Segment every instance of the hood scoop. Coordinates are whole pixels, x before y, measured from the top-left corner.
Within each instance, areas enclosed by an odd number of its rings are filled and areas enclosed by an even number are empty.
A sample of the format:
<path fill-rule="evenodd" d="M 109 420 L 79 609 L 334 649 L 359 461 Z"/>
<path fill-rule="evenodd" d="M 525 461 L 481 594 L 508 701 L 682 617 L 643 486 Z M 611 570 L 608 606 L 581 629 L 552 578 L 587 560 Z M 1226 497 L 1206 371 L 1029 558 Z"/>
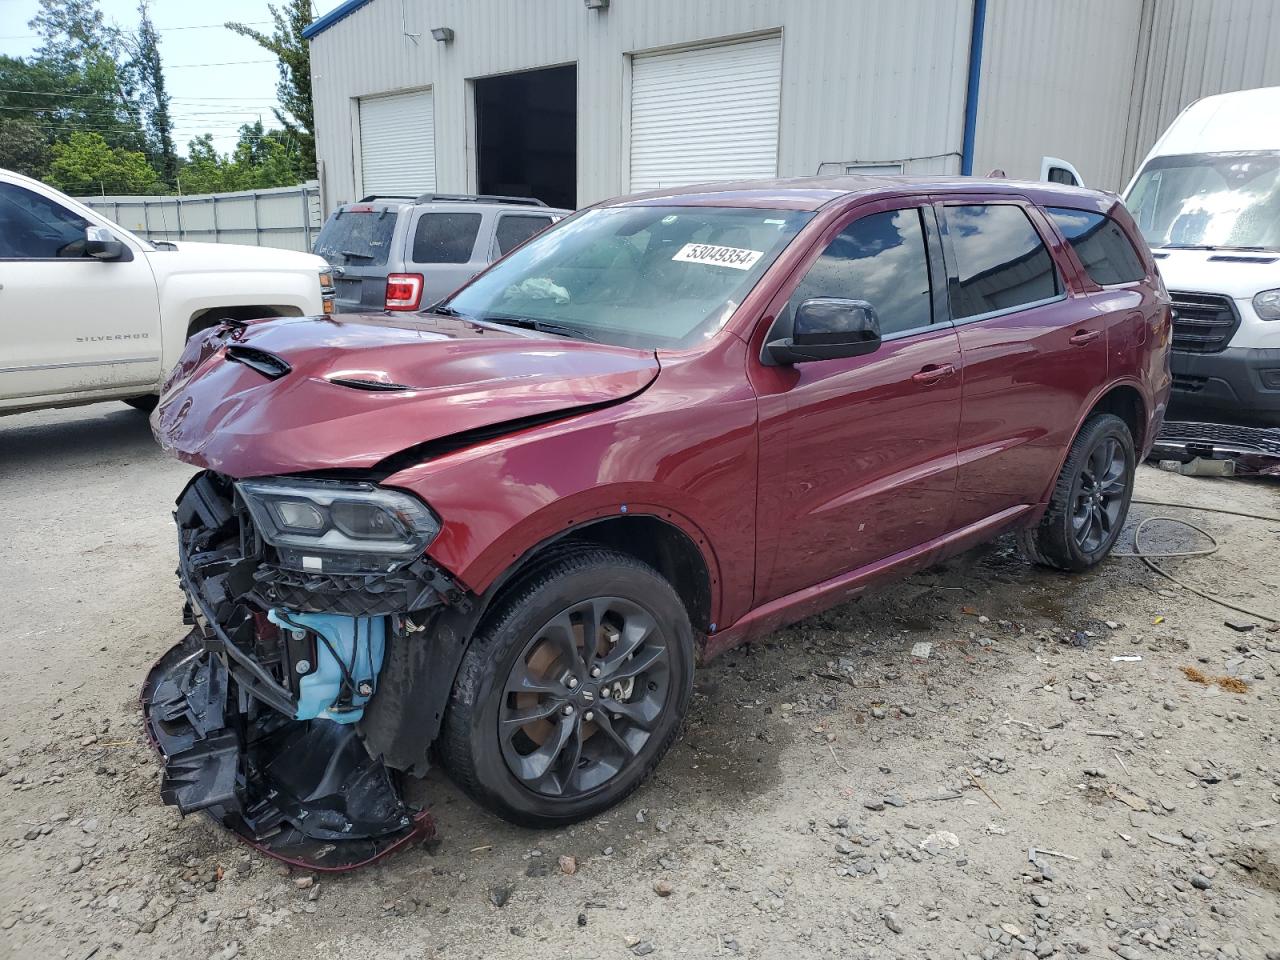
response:
<path fill-rule="evenodd" d="M 415 389 L 409 385 L 367 378 L 333 376 L 328 378 L 328 382 L 340 386 L 371 392 L 401 392 Z"/>
<path fill-rule="evenodd" d="M 254 370 L 272 380 L 278 379 L 288 374 L 292 368 L 288 363 L 278 356 L 256 348 L 238 345 L 233 345 L 226 348 L 226 358 L 230 361 L 240 363 Z"/>

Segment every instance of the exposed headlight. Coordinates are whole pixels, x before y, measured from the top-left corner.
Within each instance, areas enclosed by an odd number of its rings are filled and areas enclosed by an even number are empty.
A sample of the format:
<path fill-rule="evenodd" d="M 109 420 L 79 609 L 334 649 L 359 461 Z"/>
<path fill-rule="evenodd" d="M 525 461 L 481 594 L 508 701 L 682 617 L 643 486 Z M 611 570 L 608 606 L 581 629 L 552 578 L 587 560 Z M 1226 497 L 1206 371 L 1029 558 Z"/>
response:
<path fill-rule="evenodd" d="M 1253 306 L 1259 317 L 1264 320 L 1280 320 L 1280 289 L 1272 289 L 1258 293 L 1253 299 Z"/>
<path fill-rule="evenodd" d="M 278 550 L 282 564 L 295 569 L 340 572 L 374 569 L 388 570 L 419 555 L 440 531 L 440 521 L 414 495 L 368 483 L 279 478 L 238 481 L 236 486 L 264 540 Z"/>

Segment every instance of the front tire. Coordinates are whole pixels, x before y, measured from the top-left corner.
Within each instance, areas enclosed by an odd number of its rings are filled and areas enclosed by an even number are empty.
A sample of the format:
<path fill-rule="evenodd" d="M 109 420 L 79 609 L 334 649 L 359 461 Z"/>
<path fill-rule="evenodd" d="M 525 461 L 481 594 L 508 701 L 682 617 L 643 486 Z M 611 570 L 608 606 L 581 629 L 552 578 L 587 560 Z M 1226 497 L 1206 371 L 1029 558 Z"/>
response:
<path fill-rule="evenodd" d="M 1133 437 L 1125 422 L 1112 414 L 1097 414 L 1086 421 L 1073 443 L 1054 488 L 1050 503 L 1039 525 L 1023 532 L 1022 546 L 1028 557 L 1038 564 L 1061 570 L 1077 572 L 1091 568 L 1103 560 L 1113 547 L 1123 527 L 1132 497 L 1136 460 Z"/>
<path fill-rule="evenodd" d="M 142 396 L 125 399 L 123 402 L 137 410 L 148 414 L 154 410 L 158 403 L 159 397 L 155 394 L 148 394 Z"/>
<path fill-rule="evenodd" d="M 679 732 L 692 691 L 694 657 L 693 634 L 688 615 L 673 587 L 655 570 L 625 553 L 585 546 L 526 576 L 483 620 L 461 663 L 438 745 L 443 762 L 457 783 L 476 801 L 504 819 L 523 826 L 556 827 L 593 817 L 623 800 L 652 772 Z"/>

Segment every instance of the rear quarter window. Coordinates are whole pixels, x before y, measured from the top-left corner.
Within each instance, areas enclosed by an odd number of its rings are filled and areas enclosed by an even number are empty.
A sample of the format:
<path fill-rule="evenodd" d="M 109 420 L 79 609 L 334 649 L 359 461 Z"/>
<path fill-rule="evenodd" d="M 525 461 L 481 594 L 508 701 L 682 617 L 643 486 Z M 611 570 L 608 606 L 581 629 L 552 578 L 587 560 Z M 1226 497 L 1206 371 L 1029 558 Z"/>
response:
<path fill-rule="evenodd" d="M 1046 207 L 1045 210 L 1075 251 L 1093 281 L 1103 286 L 1137 281 L 1146 277 L 1146 270 L 1138 253 L 1120 225 L 1111 218 L 1102 214 L 1070 208 Z"/>
<path fill-rule="evenodd" d="M 394 212 L 385 210 L 340 211 L 330 218 L 321 231 L 315 245 L 315 253 L 334 265 L 365 265 L 380 266 L 386 264 L 398 215 Z"/>
<path fill-rule="evenodd" d="M 413 262 L 423 264 L 458 264 L 470 262 L 482 218 L 480 213 L 454 212 L 429 212 L 421 215 L 415 230 L 412 253 Z"/>
<path fill-rule="evenodd" d="M 551 218 L 544 216 L 518 215 L 503 215 L 499 220 L 496 232 L 496 240 L 499 254 L 504 255 L 514 248 L 551 225 Z"/>

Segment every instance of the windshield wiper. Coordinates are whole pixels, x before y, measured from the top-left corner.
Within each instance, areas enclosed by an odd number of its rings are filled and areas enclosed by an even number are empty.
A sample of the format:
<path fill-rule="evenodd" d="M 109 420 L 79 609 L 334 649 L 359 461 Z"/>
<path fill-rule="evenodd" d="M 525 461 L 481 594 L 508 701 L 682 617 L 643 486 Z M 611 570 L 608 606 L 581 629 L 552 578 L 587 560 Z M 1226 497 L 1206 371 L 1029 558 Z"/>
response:
<path fill-rule="evenodd" d="M 367 260 L 373 260 L 374 256 L 370 254 L 365 254 L 353 251 L 344 250 L 339 252 L 349 261 L 353 258 L 357 258 Z"/>
<path fill-rule="evenodd" d="M 1155 249 L 1226 251 L 1267 252 L 1270 248 L 1262 246 L 1209 245 L 1197 244 L 1166 244 Z"/>
<path fill-rule="evenodd" d="M 565 337 L 599 343 L 599 340 L 577 327 L 544 320 L 523 317 L 492 315 L 488 315 L 480 318 L 484 321 L 502 325 L 509 325 Z"/>
<path fill-rule="evenodd" d="M 473 318 L 461 312 L 450 306 L 441 304 L 431 307 L 428 312 L 439 315 L 467 320 L 472 320 Z"/>

